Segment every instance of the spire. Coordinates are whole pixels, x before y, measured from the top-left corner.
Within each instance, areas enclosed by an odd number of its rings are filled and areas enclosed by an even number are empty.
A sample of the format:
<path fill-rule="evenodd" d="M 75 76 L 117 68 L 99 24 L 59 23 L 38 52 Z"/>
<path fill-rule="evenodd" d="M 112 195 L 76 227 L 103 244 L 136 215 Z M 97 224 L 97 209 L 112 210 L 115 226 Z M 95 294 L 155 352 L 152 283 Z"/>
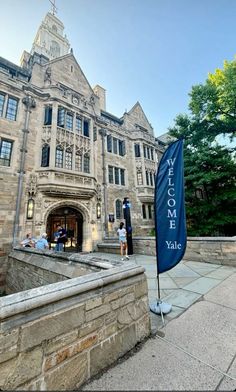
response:
<path fill-rule="evenodd" d="M 49 0 L 49 1 L 51 4 L 51 12 L 54 16 L 57 12 L 57 8 L 55 4 L 55 0 Z"/>

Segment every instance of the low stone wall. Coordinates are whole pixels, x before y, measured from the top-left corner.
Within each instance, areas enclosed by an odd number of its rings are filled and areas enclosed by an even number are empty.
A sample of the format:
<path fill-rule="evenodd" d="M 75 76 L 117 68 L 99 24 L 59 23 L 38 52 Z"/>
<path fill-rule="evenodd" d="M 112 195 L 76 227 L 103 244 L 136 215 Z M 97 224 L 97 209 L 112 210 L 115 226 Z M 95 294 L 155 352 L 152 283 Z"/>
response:
<path fill-rule="evenodd" d="M 49 250 L 42 251 L 34 249 L 30 249 L 14 248 L 16 249 L 9 254 L 7 268 L 5 289 L 7 294 L 14 293 L 34 288 L 76 277 L 85 275 L 94 272 L 100 271 L 99 265 L 94 266 L 88 263 L 81 263 L 81 256 L 74 255 L 70 256 L 62 254 L 56 254 Z M 77 263 L 69 264 L 73 259 Z M 82 256 L 86 259 L 86 255 Z"/>
<path fill-rule="evenodd" d="M 236 237 L 187 237 L 187 248 L 184 256 L 184 260 L 189 261 L 198 261 L 219 264 L 232 266 L 236 266 Z M 133 237 L 133 251 L 137 254 L 142 254 L 156 256 L 156 242 L 155 237 Z M 112 240 L 111 238 L 98 245 L 98 250 L 104 252 L 119 253 L 119 245 L 116 238 Z"/>
<path fill-rule="evenodd" d="M 150 334 L 150 324 L 147 291 L 147 281 L 143 268 L 130 262 L 116 267 L 112 266 L 101 268 L 100 272 L 92 272 L 86 275 L 56 283 L 0 298 L 0 390 L 65 390 L 78 388 L 87 380 L 114 362 L 132 348 L 140 341 Z"/>

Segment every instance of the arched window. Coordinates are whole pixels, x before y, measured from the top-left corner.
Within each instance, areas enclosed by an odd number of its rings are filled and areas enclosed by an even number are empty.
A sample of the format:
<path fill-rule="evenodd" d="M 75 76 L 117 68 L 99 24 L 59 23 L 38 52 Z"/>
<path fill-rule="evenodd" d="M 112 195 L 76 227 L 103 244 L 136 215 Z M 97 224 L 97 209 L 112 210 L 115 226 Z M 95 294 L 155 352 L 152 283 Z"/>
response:
<path fill-rule="evenodd" d="M 122 213 L 123 207 L 122 209 L 123 204 L 122 206 L 122 201 L 118 199 L 118 201 L 117 199 L 115 203 L 116 219 L 122 219 Z"/>
<path fill-rule="evenodd" d="M 41 167 L 47 167 L 49 166 L 50 150 L 50 146 L 48 144 L 44 144 L 42 148 L 41 163 Z"/>
<path fill-rule="evenodd" d="M 65 168 L 71 170 L 72 170 L 72 153 L 71 149 L 67 148 L 69 149 L 66 149 L 65 154 Z"/>
<path fill-rule="evenodd" d="M 51 55 L 55 58 L 55 57 L 59 57 L 60 55 L 60 48 L 59 44 L 55 41 L 51 41 L 50 50 Z"/>
<path fill-rule="evenodd" d="M 56 167 L 63 168 L 63 150 L 61 146 L 57 146 L 56 149 L 55 165 Z"/>

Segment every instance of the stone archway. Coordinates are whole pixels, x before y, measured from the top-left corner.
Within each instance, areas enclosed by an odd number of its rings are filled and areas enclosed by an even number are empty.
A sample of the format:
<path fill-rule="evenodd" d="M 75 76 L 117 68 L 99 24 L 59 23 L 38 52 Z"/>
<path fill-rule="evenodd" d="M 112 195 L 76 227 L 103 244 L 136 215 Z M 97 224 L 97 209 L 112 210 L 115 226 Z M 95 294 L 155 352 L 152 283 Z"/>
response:
<path fill-rule="evenodd" d="M 64 251 L 73 252 L 81 252 L 83 249 L 83 228 L 84 218 L 82 212 L 77 208 L 73 206 L 63 204 L 65 205 L 54 206 L 54 208 L 51 208 L 47 215 L 46 226 L 46 230 L 48 234 L 48 239 L 50 243 L 52 249 L 54 248 L 56 243 L 55 239 L 55 235 L 56 229 L 58 224 L 65 228 L 67 235 L 67 241 L 64 246 Z"/>

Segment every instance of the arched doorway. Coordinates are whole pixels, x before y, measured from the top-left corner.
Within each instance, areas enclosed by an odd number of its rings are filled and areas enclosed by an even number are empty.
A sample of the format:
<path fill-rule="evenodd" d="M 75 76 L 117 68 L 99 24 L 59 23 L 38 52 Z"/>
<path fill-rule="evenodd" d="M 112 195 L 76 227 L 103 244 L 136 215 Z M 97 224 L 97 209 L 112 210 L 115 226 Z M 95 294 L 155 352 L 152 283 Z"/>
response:
<path fill-rule="evenodd" d="M 65 206 L 57 208 L 50 213 L 47 220 L 47 229 L 48 239 L 50 243 L 52 249 L 54 248 L 56 243 L 54 240 L 54 234 L 57 230 L 57 225 L 60 224 L 66 230 L 67 234 L 68 241 L 66 243 L 64 247 L 64 251 L 73 252 L 73 251 L 80 252 L 82 251 L 83 235 L 83 217 L 81 213 L 77 210 L 70 207 Z"/>

